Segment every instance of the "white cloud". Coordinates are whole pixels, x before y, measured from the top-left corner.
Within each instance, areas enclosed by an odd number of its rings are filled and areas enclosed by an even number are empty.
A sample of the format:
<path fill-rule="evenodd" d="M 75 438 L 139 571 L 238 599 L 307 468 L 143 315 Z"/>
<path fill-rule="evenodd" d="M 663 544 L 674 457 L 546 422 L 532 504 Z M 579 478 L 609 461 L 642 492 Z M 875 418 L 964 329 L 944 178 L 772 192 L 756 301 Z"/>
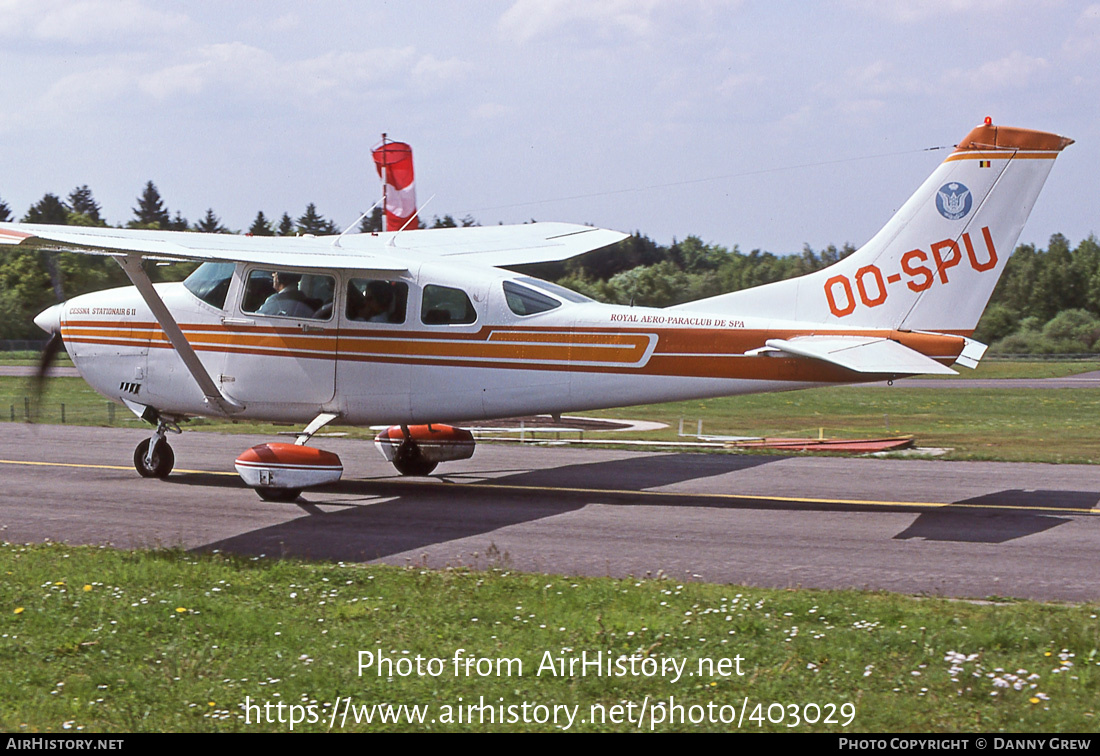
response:
<path fill-rule="evenodd" d="M 1094 54 L 1100 50 L 1100 3 L 1088 5 L 1079 15 L 1069 36 L 1063 46 L 1063 50 L 1067 56 L 1076 59 L 1088 58 L 1091 65 Z"/>
<path fill-rule="evenodd" d="M 248 89 L 264 89 L 272 84 L 268 77 L 273 76 L 274 62 L 269 53 L 242 43 L 225 43 L 205 46 L 199 49 L 194 56 L 194 60 L 165 67 L 140 76 L 137 85 L 144 92 L 158 99 L 163 99 L 179 95 L 198 95 L 215 81 L 220 83 L 237 82 L 247 85 Z"/>
<path fill-rule="evenodd" d="M 215 89 L 234 96 L 251 98 L 299 100 L 304 97 L 326 95 L 332 93 L 353 97 L 377 88 L 413 83 L 427 88 L 456 81 L 469 67 L 457 59 L 441 60 L 417 52 L 414 47 L 386 48 L 349 52 L 328 52 L 316 57 L 297 60 L 280 60 L 269 51 L 239 42 L 206 45 L 183 57 L 190 59 L 139 76 L 139 86 L 142 91 L 159 99 L 180 95 L 198 95 Z"/>
<path fill-rule="evenodd" d="M 474 68 L 471 64 L 456 58 L 450 58 L 446 60 L 440 60 L 430 55 L 424 55 L 416 62 L 411 71 L 415 81 L 425 87 L 434 87 L 455 82 L 460 80 Z"/>
<path fill-rule="evenodd" d="M 0 36 L 88 44 L 107 39 L 116 40 L 120 37 L 149 37 L 180 29 L 189 22 L 185 15 L 150 8 L 138 0 L 0 0 L 0 16 L 3 20 L 0 30 Z"/>
<path fill-rule="evenodd" d="M 495 102 L 487 102 L 479 105 L 471 110 L 471 116 L 476 119 L 483 120 L 494 120 L 510 116 L 515 110 L 513 107 Z"/>
<path fill-rule="evenodd" d="M 963 70 L 957 69 L 947 72 L 944 77 L 944 85 L 951 87 L 964 87 L 974 91 L 991 91 L 1026 88 L 1034 77 L 1050 69 L 1050 63 L 1044 58 L 1029 56 L 1019 51 L 1014 51 L 1007 56 L 984 63 L 974 70 Z"/>
<path fill-rule="evenodd" d="M 879 0 L 848 0 L 848 5 L 860 11 L 901 24 L 908 24 L 974 13 L 981 14 L 991 14 L 1016 8 L 1033 10 L 1037 4 L 1054 4 L 1055 0 L 1014 0 L 895 0 L 891 2 L 883 2 Z"/>
<path fill-rule="evenodd" d="M 612 27 L 615 32 L 624 32 L 636 36 L 649 35 L 656 27 L 652 18 L 654 11 L 669 0 L 517 0 L 499 19 L 498 28 L 506 35 L 520 42 L 526 42 L 536 37 L 554 32 L 560 28 L 578 24 L 591 24 L 601 28 Z"/>
<path fill-rule="evenodd" d="M 39 102 L 39 106 L 47 111 L 52 110 L 62 113 L 71 113 L 75 110 L 81 110 L 126 95 L 130 89 L 132 80 L 125 70 L 116 65 L 84 71 L 79 71 L 61 78 L 50 87 Z"/>
<path fill-rule="evenodd" d="M 765 82 L 765 77 L 759 73 L 749 72 L 740 72 L 738 73 L 731 73 L 726 76 L 715 86 L 715 90 L 720 94 L 724 96 L 731 96 L 738 94 L 744 90 L 759 86 Z"/>
<path fill-rule="evenodd" d="M 284 32 L 291 31 L 299 27 L 301 23 L 300 17 L 295 13 L 286 13 L 272 20 L 270 27 L 273 31 L 280 32 Z"/>

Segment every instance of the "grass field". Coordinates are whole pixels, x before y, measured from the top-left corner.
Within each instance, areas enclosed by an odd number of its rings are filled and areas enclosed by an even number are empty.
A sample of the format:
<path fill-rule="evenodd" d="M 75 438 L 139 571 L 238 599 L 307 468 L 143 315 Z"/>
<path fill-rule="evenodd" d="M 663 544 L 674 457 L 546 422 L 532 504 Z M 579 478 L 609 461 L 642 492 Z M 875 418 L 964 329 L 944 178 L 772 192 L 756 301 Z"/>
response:
<path fill-rule="evenodd" d="M 181 731 L 287 731 L 274 706 L 300 706 L 294 730 L 327 730 L 337 705 L 336 730 L 554 730 L 554 723 L 522 722 L 524 702 L 530 717 L 551 712 L 532 707 L 576 707 L 571 730 L 735 730 L 797 731 L 914 732 L 1095 732 L 1100 711 L 1100 633 L 1096 607 L 1011 602 L 987 604 L 853 592 L 783 591 L 675 582 L 655 577 L 621 580 L 510 574 L 504 554 L 485 572 L 306 563 L 171 552 L 123 552 L 103 548 L 4 544 L 0 551 L 0 729 L 6 732 Z M 584 653 L 635 662 L 635 675 L 554 674 L 546 663 L 579 658 Z M 379 710 L 352 708 L 346 721 L 340 716 L 349 696 L 354 707 L 384 704 L 425 706 L 423 724 L 354 721 Z M 458 721 L 458 707 L 483 700 L 504 708 L 505 724 Z M 522 666 L 477 666 L 453 668 L 456 652 L 462 659 L 517 659 Z M 643 673 L 642 659 L 681 665 L 681 676 Z M 650 715 L 640 723 L 609 721 L 616 705 L 637 720 L 644 702 Z M 414 673 L 416 656 L 443 661 Z M 269 710 L 275 722 L 255 722 Z"/>
<path fill-rule="evenodd" d="M 10 365 L 11 366 L 30 366 L 38 364 L 40 357 L 39 352 L 29 351 L 10 351 L 6 352 L 0 352 L 0 366 Z M 57 366 L 71 367 L 73 364 L 69 356 L 66 352 L 62 351 L 57 355 L 56 362 Z"/>
<path fill-rule="evenodd" d="M 694 432 L 701 420 L 704 435 L 817 437 L 820 431 L 828 437 L 847 438 L 912 435 L 919 446 L 951 449 L 943 458 L 1020 461 L 1091 463 L 1100 461 L 1100 436 L 1093 418 L 1100 417 L 1100 392 L 1092 389 L 1034 390 L 1030 389 L 908 388 L 899 383 L 891 387 L 842 387 L 631 407 L 585 413 L 592 416 L 658 421 L 670 426 L 663 430 L 640 433 L 586 433 L 585 439 L 620 440 L 683 441 L 677 435 L 681 417 L 686 432 Z M 65 424 L 142 426 L 132 414 L 95 393 L 79 378 L 52 378 L 37 414 L 45 422 Z M 1096 363 L 1076 363 L 1072 371 L 1065 362 L 992 363 L 970 372 L 980 377 L 1054 377 L 1097 368 Z M 26 378 L 0 378 L 0 418 L 19 421 L 34 413 Z M 185 429 L 265 433 L 290 430 L 291 426 L 197 420 L 187 423 Z M 331 426 L 326 429 L 368 439 L 374 433 L 368 429 Z"/>
<path fill-rule="evenodd" d="M 625 580 L 515 574 L 505 553 L 486 554 L 486 572 L 298 562 L 176 552 L 129 552 L 90 547 L 1 544 L 0 557 L 0 729 L 5 732 L 270 731 L 305 730 L 554 730 L 553 712 L 570 730 L 920 732 L 1095 732 L 1100 709 L 1100 608 L 1016 601 L 968 602 L 877 593 L 780 590 L 675 582 L 651 575 Z M 680 417 L 691 430 L 701 417 L 707 434 L 772 435 L 855 436 L 915 433 L 920 445 L 954 447 L 950 457 L 1088 462 L 1100 459 L 1094 425 L 1100 400 L 1095 391 L 892 388 L 839 388 L 630 408 L 591 414 L 665 421 L 671 428 L 634 437 L 673 440 Z M 77 378 L 53 379 L 39 418 L 58 423 L 63 402 L 68 423 L 108 425 L 108 403 Z M 629 664 L 682 665 L 682 677 L 633 675 L 551 674 L 547 665 L 598 654 Z M 0 412 L 22 415 L 26 380 L 0 377 Z M 1063 363 L 1040 363 L 1040 367 L 992 364 L 1002 378 L 1065 375 Z M 518 665 L 478 675 L 478 660 L 518 659 Z M 258 426 L 196 421 L 194 429 L 256 431 Z M 422 674 L 404 674 L 417 658 L 441 660 Z M 471 673 L 455 674 L 454 655 L 475 660 Z M 139 426 L 137 419 L 116 406 L 113 424 Z M 461 708 L 486 702 L 505 721 L 483 722 L 489 710 Z M 359 674 L 360 658 L 380 662 Z"/>

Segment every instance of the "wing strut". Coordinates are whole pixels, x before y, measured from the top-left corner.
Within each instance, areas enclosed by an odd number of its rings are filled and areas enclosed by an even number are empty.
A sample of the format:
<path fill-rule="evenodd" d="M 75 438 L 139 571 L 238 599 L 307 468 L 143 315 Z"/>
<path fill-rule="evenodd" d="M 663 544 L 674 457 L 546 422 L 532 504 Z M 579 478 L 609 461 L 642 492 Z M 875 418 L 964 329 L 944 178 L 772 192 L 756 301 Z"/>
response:
<path fill-rule="evenodd" d="M 232 415 L 243 411 L 243 406 L 222 394 L 208 373 L 172 315 L 160 297 L 142 266 L 142 261 L 139 255 L 116 256 L 114 258 L 125 272 L 139 292 L 202 392 L 207 404 L 217 409 L 224 415 Z"/>

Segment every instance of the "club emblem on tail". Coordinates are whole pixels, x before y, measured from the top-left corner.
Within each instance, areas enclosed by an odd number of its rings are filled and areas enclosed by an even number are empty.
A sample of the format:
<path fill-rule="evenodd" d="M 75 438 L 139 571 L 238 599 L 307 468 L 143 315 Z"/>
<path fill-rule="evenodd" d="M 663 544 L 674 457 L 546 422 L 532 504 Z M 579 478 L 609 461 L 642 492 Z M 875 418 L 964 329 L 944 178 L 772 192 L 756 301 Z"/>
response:
<path fill-rule="evenodd" d="M 973 200 L 970 190 L 965 186 L 955 181 L 944 185 L 938 190 L 936 198 L 936 206 L 941 215 L 949 220 L 957 220 L 963 218 L 970 212 Z"/>

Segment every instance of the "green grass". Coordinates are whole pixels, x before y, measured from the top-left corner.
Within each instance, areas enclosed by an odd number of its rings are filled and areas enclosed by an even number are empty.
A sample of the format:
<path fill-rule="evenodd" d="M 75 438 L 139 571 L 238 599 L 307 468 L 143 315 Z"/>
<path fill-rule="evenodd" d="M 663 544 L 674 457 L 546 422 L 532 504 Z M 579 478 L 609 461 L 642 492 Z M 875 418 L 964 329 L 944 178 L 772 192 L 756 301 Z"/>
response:
<path fill-rule="evenodd" d="M 1100 361 L 1092 360 L 1048 360 L 1044 361 L 1000 360 L 987 358 L 981 362 L 977 368 L 973 370 L 956 366 L 958 376 L 926 376 L 938 379 L 983 379 L 1022 378 L 1035 379 L 1070 376 L 1093 371 L 1100 370 Z"/>
<path fill-rule="evenodd" d="M 0 352 L 0 366 L 34 366 L 38 364 L 40 357 L 40 353 L 28 350 L 18 351 L 12 351 Z M 73 367 L 72 360 L 66 352 L 62 351 L 57 355 L 55 365 L 63 367 Z"/>
<path fill-rule="evenodd" d="M 1100 461 L 1100 438 L 1094 418 L 1100 417 L 1100 393 L 1093 389 L 1060 389 L 906 388 L 900 383 L 892 387 L 842 387 L 639 406 L 583 413 L 591 416 L 659 421 L 670 426 L 663 430 L 640 433 L 586 433 L 584 438 L 607 440 L 639 439 L 657 441 L 683 441 L 676 434 L 683 417 L 685 432 L 694 433 L 701 418 L 705 435 L 817 437 L 821 429 L 827 437 L 848 438 L 912 435 L 919 446 L 951 449 L 945 459 L 1025 461 L 1064 463 L 1094 463 Z M 63 404 L 66 424 L 142 426 L 130 412 L 96 394 L 79 378 L 52 378 L 38 412 L 41 422 L 60 423 Z M 28 403 L 28 380 L 0 377 L 0 420 L 23 420 Z M 293 426 L 197 419 L 184 426 L 189 429 L 273 434 Z M 366 428 L 330 426 L 327 432 L 345 432 L 354 437 L 370 438 L 374 433 Z"/>
<path fill-rule="evenodd" d="M 682 417 L 686 433 L 695 433 L 698 419 L 703 419 L 703 434 L 778 437 L 817 437 L 822 428 L 826 437 L 849 438 L 913 435 L 919 446 L 953 449 L 944 459 L 1092 463 L 1100 461 L 1100 435 L 1092 419 L 1100 415 L 1100 392 L 1090 389 L 1006 389 L 932 388 L 910 389 L 897 387 L 844 387 L 642 406 L 588 413 L 593 416 L 638 418 L 668 423 L 669 429 L 638 434 L 641 439 L 674 440 Z"/>
<path fill-rule="evenodd" d="M 82 731 L 286 731 L 289 724 L 244 722 L 243 702 L 313 705 L 320 721 L 296 725 L 295 730 L 327 730 L 332 705 L 350 695 L 354 704 L 426 704 L 429 720 L 461 702 L 579 706 L 576 730 L 632 730 L 634 724 L 580 724 L 595 704 L 654 703 L 672 698 L 683 706 L 748 707 L 741 730 L 788 730 L 767 720 L 769 705 L 852 704 L 854 732 L 1095 732 L 1100 706 L 1100 629 L 1096 607 L 1010 602 L 996 605 L 856 592 L 773 590 L 643 579 L 586 579 L 509 573 L 506 555 L 496 555 L 496 567 L 485 572 L 292 562 L 175 552 L 125 552 L 105 548 L 4 544 L 0 550 L 0 729 L 7 732 Z M 673 660 L 697 671 L 700 659 L 742 659 L 740 677 L 732 660 L 728 673 L 671 678 L 536 675 L 543 657 L 579 657 L 583 651 Z M 446 659 L 437 675 L 357 673 L 360 650 L 394 660 L 421 657 Z M 351 716 L 345 730 L 553 730 L 552 724 L 355 724 Z M 452 658 L 459 648 L 465 656 L 520 659 L 523 675 L 454 675 Z M 734 724 L 664 724 L 656 730 L 735 730 Z M 845 731 L 841 725 L 800 725 L 790 730 Z"/>

